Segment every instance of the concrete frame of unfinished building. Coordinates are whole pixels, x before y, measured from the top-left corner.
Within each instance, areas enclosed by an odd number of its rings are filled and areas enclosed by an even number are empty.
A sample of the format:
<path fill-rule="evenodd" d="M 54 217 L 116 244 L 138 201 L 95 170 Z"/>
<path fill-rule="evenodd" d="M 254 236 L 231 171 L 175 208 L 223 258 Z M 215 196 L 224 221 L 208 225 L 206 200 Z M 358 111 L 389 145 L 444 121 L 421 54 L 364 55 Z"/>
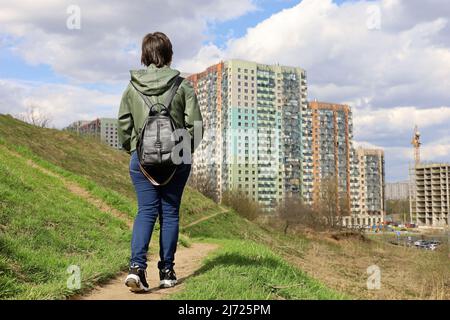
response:
<path fill-rule="evenodd" d="M 450 212 L 450 163 L 421 163 L 410 167 L 410 218 L 411 222 L 416 223 L 419 227 L 444 228 L 449 226 Z"/>

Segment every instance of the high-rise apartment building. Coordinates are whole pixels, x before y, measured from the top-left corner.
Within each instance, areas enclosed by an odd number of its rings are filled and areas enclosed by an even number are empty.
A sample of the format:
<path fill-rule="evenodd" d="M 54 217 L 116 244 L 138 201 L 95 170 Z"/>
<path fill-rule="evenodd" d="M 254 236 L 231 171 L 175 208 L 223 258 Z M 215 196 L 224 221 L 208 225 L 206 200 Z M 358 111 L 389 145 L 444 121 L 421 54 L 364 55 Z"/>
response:
<path fill-rule="evenodd" d="M 428 163 L 421 163 L 416 165 L 412 169 L 412 185 L 410 202 L 411 206 L 412 220 L 420 226 L 441 227 L 449 225 L 450 209 L 450 164 Z"/>
<path fill-rule="evenodd" d="M 385 172 L 384 151 L 379 149 L 372 149 L 356 148 L 356 154 L 358 165 L 359 183 L 359 211 L 352 214 L 352 218 L 355 218 L 354 224 L 363 225 L 372 225 L 384 221 L 385 207 Z"/>
<path fill-rule="evenodd" d="M 302 181 L 308 182 L 307 169 L 302 170 L 303 152 L 308 155 L 307 148 L 302 143 L 307 136 L 306 125 L 308 111 L 306 97 L 307 93 L 306 72 L 300 68 L 275 65 L 268 65 L 240 60 L 229 60 L 210 67 L 206 71 L 189 76 L 195 88 L 204 119 L 205 134 L 202 142 L 194 155 L 193 175 L 204 177 L 206 181 L 217 193 L 217 198 L 221 198 L 226 190 L 239 190 L 268 208 L 273 207 L 287 196 L 303 196 Z"/>
<path fill-rule="evenodd" d="M 267 65 L 241 60 L 229 60 L 209 67 L 205 71 L 188 77 L 195 88 L 203 117 L 205 130 L 204 137 L 194 155 L 193 176 L 200 179 L 202 187 L 214 192 L 219 201 L 225 192 L 235 190 L 243 193 L 268 208 L 272 208 L 288 197 L 302 198 L 308 205 L 318 204 L 322 182 L 330 178 L 335 184 L 342 215 L 349 215 L 346 224 L 369 224 L 379 222 L 384 213 L 384 157 L 377 151 L 353 149 L 353 131 L 352 114 L 350 106 L 316 101 L 307 103 L 307 88 L 306 73 L 302 68 L 273 65 Z"/>
<path fill-rule="evenodd" d="M 340 196 L 339 198 L 344 201 L 344 205 L 347 212 L 351 212 L 352 208 L 352 197 L 351 193 L 352 173 L 352 146 L 353 130 L 351 109 L 346 105 L 327 103 L 314 101 L 309 103 L 309 107 L 311 114 L 311 122 L 308 129 L 312 134 L 311 138 L 312 144 L 311 148 L 312 152 L 312 198 L 306 198 L 307 202 L 318 203 L 321 186 L 327 178 L 331 178 L 335 179 L 337 192 Z"/>
<path fill-rule="evenodd" d="M 66 130 L 75 132 L 81 135 L 89 135 L 97 138 L 101 141 L 109 145 L 114 148 L 120 149 L 121 147 L 118 141 L 117 126 L 117 119 L 113 118 L 99 118 L 92 121 L 76 121 L 64 129 Z"/>

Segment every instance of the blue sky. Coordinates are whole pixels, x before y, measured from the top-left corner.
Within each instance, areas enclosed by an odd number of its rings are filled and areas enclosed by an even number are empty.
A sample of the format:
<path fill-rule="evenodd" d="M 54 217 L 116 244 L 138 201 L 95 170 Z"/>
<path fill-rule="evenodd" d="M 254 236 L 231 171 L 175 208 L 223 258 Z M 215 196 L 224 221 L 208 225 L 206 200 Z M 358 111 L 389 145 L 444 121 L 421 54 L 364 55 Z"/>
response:
<path fill-rule="evenodd" d="M 213 42 L 219 47 L 223 47 L 229 37 L 241 37 L 245 35 L 247 29 L 255 26 L 260 22 L 268 18 L 273 14 L 292 7 L 302 1 L 294 0 L 257 0 L 255 3 L 258 9 L 235 19 L 219 23 L 210 23 L 208 26 L 207 35 L 211 37 Z M 340 5 L 346 2 L 354 2 L 354 0 L 333 0 L 334 3 Z M 209 39 L 204 42 L 210 41 Z"/>
<path fill-rule="evenodd" d="M 301 1 L 295 0 L 258 0 L 254 2 L 258 8 L 254 11 L 230 20 L 222 22 L 208 22 L 208 27 L 204 34 L 208 37 L 202 43 L 212 42 L 219 47 L 223 47 L 230 37 L 241 37 L 245 34 L 247 29 L 257 25 L 260 22 L 265 20 L 275 13 L 291 7 Z M 55 72 L 49 64 L 42 63 L 37 65 L 28 63 L 14 52 L 13 48 L 20 40 L 13 40 L 4 35 L 5 39 L 0 43 L 5 42 L 0 48 L 0 77 L 5 78 L 13 78 L 17 79 L 41 81 L 51 83 L 68 83 L 68 79 L 62 75 Z M 98 84 L 83 84 L 89 88 L 106 88 Z M 334 0 L 333 2 L 339 4 L 346 2 L 345 0 Z"/>
<path fill-rule="evenodd" d="M 128 81 L 128 70 L 139 67 L 139 49 L 142 36 L 147 32 L 157 30 L 167 32 L 174 45 L 174 67 L 186 72 L 197 72 L 222 59 L 237 57 L 269 64 L 277 62 L 304 68 L 308 71 L 308 98 L 349 104 L 354 112 L 355 142 L 360 145 L 383 148 L 386 153 L 387 180 L 393 181 L 406 179 L 408 162 L 412 160 L 410 137 L 415 124 L 419 125 L 423 138 L 423 158 L 428 161 L 450 161 L 450 8 L 446 0 L 363 0 L 343 1 L 321 0 L 216 0 L 164 1 L 150 0 L 139 6 L 134 6 L 119 0 L 112 0 L 107 3 L 97 0 L 75 0 L 81 11 L 81 30 L 68 30 L 66 26 L 67 7 L 73 3 L 69 0 L 36 2 L 17 1 L 2 4 L 0 21 L 0 113 L 22 114 L 31 105 L 37 105 L 43 113 L 50 115 L 54 126 L 62 127 L 77 119 L 90 119 L 100 116 L 115 116 L 123 89 Z M 379 27 L 370 28 L 374 10 L 379 12 Z"/>

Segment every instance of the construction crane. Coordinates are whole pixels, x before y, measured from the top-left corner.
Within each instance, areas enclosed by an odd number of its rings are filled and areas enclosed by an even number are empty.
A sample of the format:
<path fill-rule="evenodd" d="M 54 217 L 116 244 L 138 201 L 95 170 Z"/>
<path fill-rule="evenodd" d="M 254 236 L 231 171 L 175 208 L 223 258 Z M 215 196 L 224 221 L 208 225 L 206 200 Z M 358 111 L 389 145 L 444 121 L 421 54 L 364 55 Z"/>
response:
<path fill-rule="evenodd" d="M 411 143 L 413 145 L 414 149 L 414 155 L 415 165 L 421 164 L 420 163 L 420 148 L 421 144 L 420 139 L 420 133 L 418 129 L 418 128 L 417 124 L 414 129 L 413 137 Z"/>

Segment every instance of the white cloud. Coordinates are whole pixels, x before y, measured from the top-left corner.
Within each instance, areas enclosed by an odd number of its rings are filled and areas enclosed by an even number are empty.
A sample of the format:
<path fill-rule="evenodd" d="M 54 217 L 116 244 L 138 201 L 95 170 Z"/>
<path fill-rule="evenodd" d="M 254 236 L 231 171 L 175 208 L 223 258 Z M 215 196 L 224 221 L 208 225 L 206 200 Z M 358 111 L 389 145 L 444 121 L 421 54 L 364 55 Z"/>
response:
<path fill-rule="evenodd" d="M 423 160 L 428 161 L 435 161 L 450 162 L 450 136 L 446 136 L 448 137 L 443 137 L 423 146 L 422 148 L 422 152 L 421 156 Z"/>
<path fill-rule="evenodd" d="M 373 135 L 378 135 L 383 133 L 391 135 L 409 133 L 416 124 L 422 129 L 436 128 L 442 125 L 448 127 L 450 120 L 450 107 L 440 107 L 436 108 L 420 109 L 413 107 L 399 107 L 387 109 L 365 110 L 357 110 L 355 117 L 355 128 L 357 136 L 364 138 L 368 138 Z"/>
<path fill-rule="evenodd" d="M 77 4 L 81 11 L 81 30 L 69 30 L 66 26 L 66 20 L 69 16 L 66 12 L 67 6 L 74 4 L 71 0 L 59 1 L 1 1 L 0 22 L 0 34 L 7 34 L 16 37 L 15 52 L 25 58 L 29 64 L 48 64 L 60 75 L 65 75 L 76 81 L 107 82 L 128 78 L 128 69 L 139 67 L 138 50 L 129 50 L 130 47 L 139 48 L 142 37 L 148 32 L 161 31 L 166 33 L 172 40 L 174 47 L 174 62 L 180 61 L 196 54 L 205 39 L 204 32 L 209 22 L 222 21 L 235 18 L 257 8 L 250 0 L 222 0 L 160 1 L 156 0 L 128 2 L 117 0 L 108 1 L 92 0 L 78 0 Z"/>
<path fill-rule="evenodd" d="M 203 69 L 205 65 L 209 66 L 217 63 L 223 59 L 223 53 L 218 47 L 211 43 L 208 44 L 208 45 L 201 47 L 198 53 L 193 57 L 185 59 L 178 63 L 178 68 L 186 72 L 193 73 L 193 71 L 198 71 Z"/>
<path fill-rule="evenodd" d="M 388 167 L 396 169 L 387 173 L 393 177 L 403 177 L 407 175 L 407 164 L 412 154 L 409 145 L 413 127 L 419 125 L 424 137 L 423 154 L 426 159 L 450 159 L 450 152 L 446 144 L 434 142 L 441 136 L 450 137 L 450 8 L 447 0 L 408 0 L 350 1 L 338 6 L 330 0 L 304 0 L 298 5 L 275 14 L 248 30 L 243 37 L 231 39 L 222 53 L 223 58 L 240 58 L 270 64 L 277 63 L 303 67 L 308 71 L 309 99 L 351 104 L 354 112 L 355 139 L 383 147 L 389 160 Z M 381 9 L 380 30 L 371 30 L 367 26 L 368 13 L 367 8 L 375 5 Z M 218 47 L 205 51 L 220 56 Z M 205 59 L 205 65 L 197 64 L 199 72 L 207 66 L 209 59 Z"/>
<path fill-rule="evenodd" d="M 343 102 L 354 102 L 361 103 L 366 107 L 384 108 L 409 105 L 427 108 L 431 106 L 447 105 L 450 100 L 450 51 L 444 40 L 450 40 L 449 18 L 437 8 L 446 6 L 446 0 L 408 1 L 353 1 L 339 6 L 330 0 L 304 0 L 298 5 L 275 14 L 253 27 L 242 37 L 229 40 L 224 51 L 210 45 L 200 49 L 193 66 L 199 67 L 195 71 L 200 71 L 206 68 L 215 57 L 234 58 L 241 58 L 270 64 L 278 62 L 282 64 L 300 66 L 308 71 L 310 90 L 310 98 Z M 381 30 L 371 30 L 367 26 L 367 7 L 378 5 L 381 11 Z M 413 15 L 414 11 L 427 12 L 426 14 Z M 200 54 L 202 60 L 197 59 Z"/>
<path fill-rule="evenodd" d="M 36 112 L 51 119 L 51 124 L 58 128 L 61 128 L 76 120 L 90 120 L 100 117 L 116 117 L 121 95 L 104 93 L 98 90 L 93 90 L 71 85 L 51 84 L 28 81 L 20 81 L 8 79 L 0 80 L 0 95 L 2 98 L 0 101 L 0 113 L 10 114 L 16 116 L 26 113 L 31 106 L 36 107 Z"/>

